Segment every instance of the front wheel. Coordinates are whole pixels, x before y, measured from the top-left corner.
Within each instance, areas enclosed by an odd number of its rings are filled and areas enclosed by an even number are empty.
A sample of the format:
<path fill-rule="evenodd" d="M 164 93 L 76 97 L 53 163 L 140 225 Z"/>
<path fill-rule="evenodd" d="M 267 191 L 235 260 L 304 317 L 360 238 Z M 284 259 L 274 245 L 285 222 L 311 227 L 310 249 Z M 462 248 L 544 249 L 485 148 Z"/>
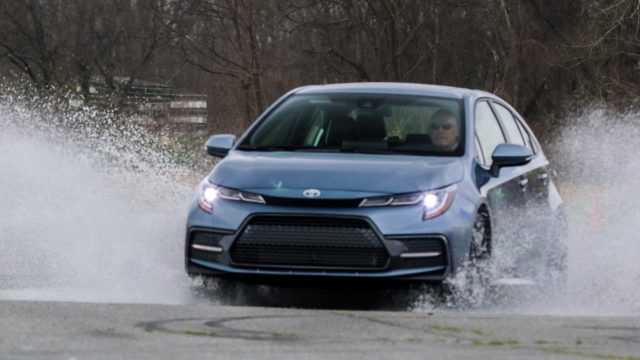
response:
<path fill-rule="evenodd" d="M 448 282 L 447 286 L 451 295 L 450 301 L 457 306 L 466 307 L 475 307 L 481 305 L 487 297 L 487 293 L 490 289 L 491 275 L 490 262 L 492 250 L 492 235 L 490 218 L 487 209 L 481 208 L 476 215 L 473 225 L 472 230 L 467 261 L 454 277 Z"/>

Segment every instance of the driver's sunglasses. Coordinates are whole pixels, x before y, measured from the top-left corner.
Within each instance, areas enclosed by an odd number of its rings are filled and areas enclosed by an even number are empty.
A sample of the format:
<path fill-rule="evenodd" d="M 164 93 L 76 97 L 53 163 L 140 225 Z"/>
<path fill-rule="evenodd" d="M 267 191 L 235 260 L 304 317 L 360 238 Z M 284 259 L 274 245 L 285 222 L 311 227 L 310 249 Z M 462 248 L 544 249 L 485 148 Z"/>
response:
<path fill-rule="evenodd" d="M 445 131 L 449 130 L 453 128 L 453 124 L 431 124 L 430 127 L 431 130 L 436 130 L 441 129 Z"/>

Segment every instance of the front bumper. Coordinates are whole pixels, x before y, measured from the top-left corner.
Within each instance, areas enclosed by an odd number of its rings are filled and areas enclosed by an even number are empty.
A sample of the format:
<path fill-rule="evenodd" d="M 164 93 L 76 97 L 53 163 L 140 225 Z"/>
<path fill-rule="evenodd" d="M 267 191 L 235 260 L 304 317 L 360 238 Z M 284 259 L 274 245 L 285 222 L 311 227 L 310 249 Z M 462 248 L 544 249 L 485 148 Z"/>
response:
<path fill-rule="evenodd" d="M 186 269 L 190 276 L 205 276 L 228 277 L 250 281 L 271 283 L 286 279 L 298 282 L 332 280 L 340 280 L 364 282 L 411 281 L 443 281 L 449 274 L 452 262 L 449 241 L 445 234 L 427 233 L 384 235 L 375 223 L 367 217 L 341 214 L 295 213 L 268 212 L 248 215 L 237 230 L 223 230 L 205 226 L 189 226 L 185 244 Z M 346 243 L 352 240 L 342 237 L 335 227 L 330 227 L 324 235 L 325 223 L 360 223 L 360 228 L 353 229 L 343 226 L 352 238 L 368 231 L 370 237 L 357 243 Z M 255 224 L 262 223 L 266 220 L 276 219 L 275 231 L 269 236 L 256 239 L 256 232 L 266 231 Z M 299 228 L 300 220 L 315 220 L 315 225 Z M 239 252 L 239 245 L 252 241 Z M 247 248 L 256 254 L 246 256 Z M 272 257 L 269 252 L 280 252 Z M 265 247 L 260 248 L 261 242 L 266 243 Z M 282 248 L 284 242 L 291 246 Z M 369 245 L 376 248 L 373 252 Z M 292 234 L 291 227 L 296 229 Z M 291 226 L 287 228 L 288 220 Z M 318 219 L 322 220 L 318 226 Z"/>

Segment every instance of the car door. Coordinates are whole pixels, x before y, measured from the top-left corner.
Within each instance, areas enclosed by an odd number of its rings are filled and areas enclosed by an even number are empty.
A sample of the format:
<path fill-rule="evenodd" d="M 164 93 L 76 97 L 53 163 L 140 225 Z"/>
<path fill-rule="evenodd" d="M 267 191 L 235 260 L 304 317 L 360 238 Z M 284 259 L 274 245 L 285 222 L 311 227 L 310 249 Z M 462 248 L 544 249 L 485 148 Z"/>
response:
<path fill-rule="evenodd" d="M 550 178 L 548 171 L 548 163 L 537 147 L 533 135 L 529 133 L 515 114 L 504 105 L 494 101 L 491 103 L 493 108 L 505 130 L 508 142 L 524 146 L 530 149 L 535 155 L 531 163 L 524 167 L 528 173 L 521 175 L 524 183 L 527 185 L 522 188 L 526 195 L 527 219 L 534 222 L 527 224 L 529 233 L 539 231 L 540 227 L 545 225 L 539 220 L 546 220 L 551 212 L 548 203 Z"/>
<path fill-rule="evenodd" d="M 514 116 L 508 108 L 501 104 L 495 101 L 491 101 L 490 104 L 505 134 L 507 143 L 525 146 L 533 151 L 530 145 L 530 140 L 526 142 L 516 121 Z M 522 207 L 527 208 L 528 209 L 533 198 L 530 188 L 535 185 L 532 180 L 530 171 L 523 171 L 519 176 L 518 183 L 523 194 L 522 203 Z"/>
<path fill-rule="evenodd" d="M 549 188 L 551 180 L 548 173 L 548 162 L 542 153 L 532 134 L 528 131 L 517 115 L 505 105 L 493 100 L 491 104 L 503 127 L 509 143 L 522 145 L 528 148 L 535 154 L 530 163 L 521 167 L 524 172 L 520 176 L 523 194 L 523 207 L 518 217 L 518 231 L 512 232 L 514 248 L 512 257 L 519 262 L 519 269 L 530 274 L 536 273 L 536 269 L 541 263 L 540 259 L 545 250 L 549 245 L 549 231 L 556 225 L 553 221 L 551 209 L 549 205 Z"/>
<path fill-rule="evenodd" d="M 489 100 L 479 100 L 475 106 L 475 137 L 477 155 L 476 161 L 481 169 L 478 173 L 486 177 L 486 181 L 481 181 L 480 193 L 485 194 L 491 211 L 492 243 L 494 259 L 499 259 L 503 262 L 499 267 L 511 269 L 517 266 L 516 262 L 511 254 L 504 254 L 514 250 L 514 243 L 518 241 L 521 218 L 526 211 L 527 201 L 526 189 L 528 185 L 527 172 L 521 167 L 503 167 L 496 178 L 488 175 L 492 162 L 491 156 L 496 147 L 500 144 L 508 142 L 509 138 L 491 106 Z"/>
<path fill-rule="evenodd" d="M 553 214 L 552 209 L 553 207 L 550 202 L 551 195 L 554 191 L 551 176 L 551 170 L 548 161 L 542 152 L 539 145 L 535 139 L 534 135 L 524 126 L 522 120 L 516 115 L 515 120 L 525 140 L 525 146 L 531 149 L 536 156 L 530 165 L 529 180 L 530 178 L 529 186 L 531 205 L 535 211 L 538 219 L 542 219 L 545 221 L 552 221 Z M 548 226 L 544 223 L 542 224 L 537 224 L 537 226 Z"/>

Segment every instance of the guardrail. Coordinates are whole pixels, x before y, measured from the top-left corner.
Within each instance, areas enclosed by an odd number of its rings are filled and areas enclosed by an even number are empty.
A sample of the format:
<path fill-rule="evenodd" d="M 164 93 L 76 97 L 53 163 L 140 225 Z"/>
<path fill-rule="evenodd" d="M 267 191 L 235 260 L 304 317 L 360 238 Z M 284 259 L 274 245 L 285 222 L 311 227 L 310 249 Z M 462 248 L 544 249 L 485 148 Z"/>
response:
<path fill-rule="evenodd" d="M 168 121 L 172 123 L 183 124 L 203 125 L 207 123 L 208 107 L 206 95 L 199 94 L 179 93 L 144 90 L 133 88 L 124 99 L 119 100 L 119 105 L 125 110 L 130 111 L 149 118 L 153 121 Z M 79 97 L 72 100 L 78 104 L 86 103 L 107 105 L 113 102 L 113 98 L 105 93 L 96 92 L 90 92 L 86 98 Z"/>

